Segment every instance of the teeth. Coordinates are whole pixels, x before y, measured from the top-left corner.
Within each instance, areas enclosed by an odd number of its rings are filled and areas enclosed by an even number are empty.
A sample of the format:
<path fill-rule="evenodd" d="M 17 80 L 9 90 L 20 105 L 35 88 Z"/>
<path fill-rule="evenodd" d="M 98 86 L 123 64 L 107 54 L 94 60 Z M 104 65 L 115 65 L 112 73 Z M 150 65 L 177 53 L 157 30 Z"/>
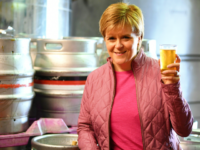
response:
<path fill-rule="evenodd" d="M 117 54 L 122 54 L 126 52 L 124 52 L 114 52 Z"/>

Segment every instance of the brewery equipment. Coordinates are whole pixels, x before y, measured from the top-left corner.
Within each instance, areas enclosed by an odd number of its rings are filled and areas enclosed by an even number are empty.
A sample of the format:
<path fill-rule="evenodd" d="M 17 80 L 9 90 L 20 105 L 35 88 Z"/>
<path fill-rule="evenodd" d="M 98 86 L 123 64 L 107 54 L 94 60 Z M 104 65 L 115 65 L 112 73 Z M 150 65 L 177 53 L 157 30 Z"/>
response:
<path fill-rule="evenodd" d="M 96 51 L 96 40 L 90 39 L 66 39 L 60 40 L 46 39 L 42 39 L 37 42 L 37 49 L 38 51 L 36 56 L 34 68 L 36 72 L 34 79 L 34 89 L 36 93 L 36 97 L 33 99 L 36 101 L 39 114 L 38 113 L 38 117 L 58 118 L 62 118 L 68 126 L 77 126 L 77 124 L 80 108 L 81 101 L 85 83 L 88 74 L 98 67 L 98 61 Z"/>
<path fill-rule="evenodd" d="M 0 134 L 10 134 L 17 133 L 25 131 L 28 127 L 28 116 L 34 94 L 33 89 L 33 80 L 34 70 L 32 64 L 30 55 L 29 50 L 30 39 L 20 38 L 1 38 L 0 41 L 0 113 Z"/>

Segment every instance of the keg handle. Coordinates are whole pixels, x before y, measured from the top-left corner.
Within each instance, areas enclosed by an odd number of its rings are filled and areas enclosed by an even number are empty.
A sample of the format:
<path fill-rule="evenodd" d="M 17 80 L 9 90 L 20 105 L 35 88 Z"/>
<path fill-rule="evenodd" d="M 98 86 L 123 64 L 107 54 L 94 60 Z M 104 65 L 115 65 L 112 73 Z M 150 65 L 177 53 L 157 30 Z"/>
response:
<path fill-rule="evenodd" d="M 14 35 L 14 29 L 10 26 L 9 25 L 7 29 L 0 29 L 0 35 L 7 37 L 14 37 L 13 33 Z"/>
<path fill-rule="evenodd" d="M 48 51 L 62 51 L 63 50 L 63 46 L 62 42 L 58 41 L 60 42 L 48 42 L 48 41 L 44 43 L 44 49 Z"/>
<path fill-rule="evenodd" d="M 191 135 L 192 134 L 196 134 L 200 135 L 200 129 L 192 129 Z"/>

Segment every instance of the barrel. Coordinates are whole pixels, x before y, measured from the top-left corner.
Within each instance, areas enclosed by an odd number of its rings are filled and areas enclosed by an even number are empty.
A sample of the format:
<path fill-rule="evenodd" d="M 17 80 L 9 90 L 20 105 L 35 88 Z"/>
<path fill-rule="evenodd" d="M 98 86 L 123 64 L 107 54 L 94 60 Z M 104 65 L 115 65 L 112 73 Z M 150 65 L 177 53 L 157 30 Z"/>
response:
<path fill-rule="evenodd" d="M 6 29 L 9 26 L 13 27 L 14 31 L 13 33 L 15 37 L 21 37 L 42 38 L 61 38 L 64 36 L 68 36 L 70 35 L 71 27 L 71 17 L 72 13 L 71 8 L 72 5 L 71 0 L 56 0 L 56 2 L 51 0 L 1 0 L 0 3 L 0 9 L 1 15 L 0 19 L 1 25 L 0 25 L 2 29 Z M 10 32 L 10 30 L 7 31 Z"/>
<path fill-rule="evenodd" d="M 34 64 L 37 52 L 37 40 L 40 40 L 38 39 L 31 39 L 30 46 L 30 53 L 32 61 L 33 67 L 34 65 Z"/>
<path fill-rule="evenodd" d="M 199 150 L 200 148 L 200 136 L 199 138 L 200 133 L 200 129 L 193 129 L 191 134 L 187 137 L 179 137 L 180 141 L 180 144 L 183 149 L 184 150 Z"/>
<path fill-rule="evenodd" d="M 49 135 L 44 135 L 35 137 L 31 140 L 31 144 L 32 150 L 79 150 L 77 143 L 78 135 L 76 134 L 47 134 Z"/>
<path fill-rule="evenodd" d="M 8 147 L 0 148 L 2 150 L 29 150 L 25 147 L 27 146 L 16 146 L 14 147 Z"/>
<path fill-rule="evenodd" d="M 144 39 L 142 41 L 141 47 L 146 55 L 149 57 L 156 59 L 158 59 L 156 52 L 156 40 Z"/>
<path fill-rule="evenodd" d="M 88 39 L 64 39 L 60 40 L 48 39 L 42 39 L 37 42 L 37 53 L 35 61 L 34 68 L 36 72 L 34 78 L 34 90 L 36 94 L 34 101 L 36 101 L 38 112 L 38 118 L 42 117 L 51 118 L 59 118 L 63 119 L 68 126 L 77 126 L 78 118 L 80 110 L 80 106 L 86 79 L 89 73 L 96 69 L 98 65 L 97 57 L 96 52 L 96 40 Z"/>
<path fill-rule="evenodd" d="M 34 71 L 30 55 L 29 50 L 30 39 L 22 38 L 1 38 L 0 41 L 0 113 L 0 134 L 10 134 L 22 132 L 26 131 L 28 127 L 28 116 L 30 109 L 33 96 L 34 98 L 33 83 L 33 79 Z"/>
<path fill-rule="evenodd" d="M 68 37 L 63 37 L 63 39 L 89 39 L 96 40 L 96 47 L 97 55 L 99 56 L 101 54 L 102 50 L 105 50 L 106 48 L 105 43 L 103 37 L 78 37 L 70 36 Z"/>

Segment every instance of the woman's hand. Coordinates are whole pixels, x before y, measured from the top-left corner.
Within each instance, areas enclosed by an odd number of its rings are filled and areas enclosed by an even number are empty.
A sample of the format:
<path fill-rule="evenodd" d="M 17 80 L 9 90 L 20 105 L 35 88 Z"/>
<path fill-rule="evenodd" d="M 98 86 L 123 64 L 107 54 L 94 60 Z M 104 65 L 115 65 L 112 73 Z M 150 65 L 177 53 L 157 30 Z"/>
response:
<path fill-rule="evenodd" d="M 180 69 L 180 64 L 181 60 L 179 56 L 176 54 L 176 59 L 175 63 L 171 64 L 166 67 L 170 68 L 161 72 L 161 79 L 164 84 L 170 84 L 177 83 L 180 79 L 179 71 Z M 160 59 L 158 60 L 159 62 L 159 66 L 160 64 Z M 170 70 L 174 68 L 175 68 L 174 70 Z"/>

